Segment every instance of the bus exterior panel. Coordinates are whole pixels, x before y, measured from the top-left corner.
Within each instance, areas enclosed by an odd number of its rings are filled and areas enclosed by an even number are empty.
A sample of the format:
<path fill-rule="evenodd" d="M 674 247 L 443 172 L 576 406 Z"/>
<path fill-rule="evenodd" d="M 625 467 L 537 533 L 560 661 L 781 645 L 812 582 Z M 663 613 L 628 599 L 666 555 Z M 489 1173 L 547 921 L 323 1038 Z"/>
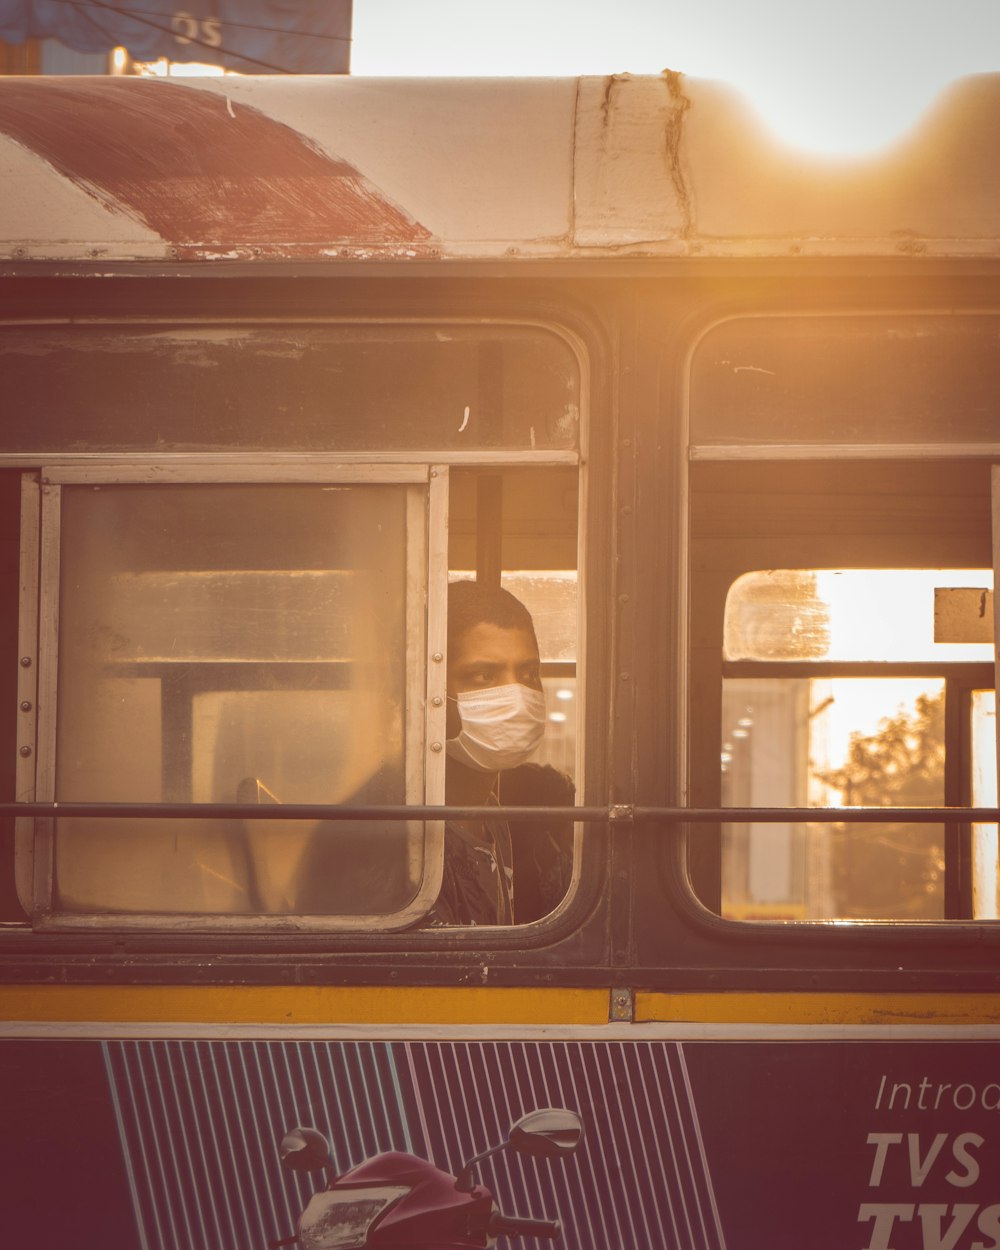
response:
<path fill-rule="evenodd" d="M 911 135 L 882 157 L 830 163 L 780 149 L 727 88 L 671 74 L 559 81 L 0 80 L 0 344 L 6 393 L 0 442 L 1 682 L 11 713 L 0 724 L 0 1051 L 8 1236 L 55 1249 L 75 1240 L 149 1250 L 279 1244 L 451 1248 L 558 1235 L 566 1249 L 987 1250 L 1000 1244 L 998 880 L 992 576 L 996 561 L 1000 299 L 996 77 L 959 82 Z M 514 834 L 513 924 L 433 924 L 449 821 L 486 818 L 445 804 L 447 583 L 471 578 L 512 589 L 534 614 L 546 701 L 546 793 L 501 786 L 496 798 Z M 297 1126 L 318 1130 L 326 1159 L 310 1154 Z M 489 1224 L 492 1205 L 529 1223 Z"/>

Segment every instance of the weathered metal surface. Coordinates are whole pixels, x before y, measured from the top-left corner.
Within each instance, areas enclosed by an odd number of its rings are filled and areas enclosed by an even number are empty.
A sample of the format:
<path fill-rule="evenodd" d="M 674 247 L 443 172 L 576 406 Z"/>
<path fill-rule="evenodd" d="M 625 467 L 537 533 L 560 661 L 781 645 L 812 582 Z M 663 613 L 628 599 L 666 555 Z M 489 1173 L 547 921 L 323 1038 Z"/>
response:
<path fill-rule="evenodd" d="M 97 260 L 309 257 L 314 259 L 635 256 L 995 256 L 1000 254 L 1000 74 L 968 79 L 954 85 L 918 128 L 886 154 L 854 160 L 812 157 L 783 146 L 765 131 L 745 101 L 726 87 L 666 71 L 662 76 L 537 80 L 393 80 L 334 78 L 228 78 L 186 83 L 137 79 L 0 79 L 0 258 Z"/>
<path fill-rule="evenodd" d="M 394 205 L 351 164 L 319 149 L 296 131 L 255 108 L 194 88 L 151 80 L 17 79 L 6 85 L 0 97 L 0 129 L 45 161 L 54 171 L 117 216 L 146 227 L 181 255 L 210 252 L 279 255 L 317 252 L 343 242 L 356 246 L 373 245 L 414 254 L 426 248 L 430 232 Z"/>

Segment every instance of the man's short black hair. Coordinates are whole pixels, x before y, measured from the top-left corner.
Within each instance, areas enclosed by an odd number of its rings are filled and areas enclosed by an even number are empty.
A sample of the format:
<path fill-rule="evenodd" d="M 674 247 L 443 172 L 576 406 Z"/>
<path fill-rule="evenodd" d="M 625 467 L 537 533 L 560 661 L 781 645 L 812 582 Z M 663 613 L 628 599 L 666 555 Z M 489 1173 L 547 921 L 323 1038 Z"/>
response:
<path fill-rule="evenodd" d="M 506 629 L 516 629 L 528 633 L 537 646 L 537 640 L 531 615 L 526 607 L 511 593 L 500 587 L 469 580 L 462 580 L 449 583 L 447 633 L 450 655 L 462 636 L 476 624 L 487 623 Z"/>

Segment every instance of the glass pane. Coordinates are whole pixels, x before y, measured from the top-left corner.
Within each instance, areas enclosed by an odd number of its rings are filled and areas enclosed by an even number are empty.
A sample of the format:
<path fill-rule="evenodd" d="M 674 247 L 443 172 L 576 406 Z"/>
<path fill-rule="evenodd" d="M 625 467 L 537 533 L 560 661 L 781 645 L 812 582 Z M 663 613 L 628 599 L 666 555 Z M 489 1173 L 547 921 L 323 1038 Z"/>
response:
<path fill-rule="evenodd" d="M 577 725 L 577 682 L 576 675 L 578 612 L 578 578 L 575 570 L 520 570 L 501 573 L 501 585 L 521 600 L 531 613 L 539 645 L 547 712 L 546 733 L 533 758 L 535 763 L 551 766 L 570 779 L 574 778 L 576 769 Z M 563 676 L 545 675 L 546 665 L 573 666 L 571 671 L 562 670 Z"/>
<path fill-rule="evenodd" d="M 532 615 L 543 663 L 575 663 L 577 647 L 577 602 L 578 582 L 576 570 L 525 570 L 502 572 L 501 585 L 523 602 Z"/>
<path fill-rule="evenodd" d="M 992 643 L 935 642 L 935 588 L 967 587 L 992 588 L 993 574 L 989 569 L 841 569 L 837 570 L 771 570 L 743 574 L 730 588 L 725 609 L 724 656 L 727 660 L 874 662 L 992 661 Z"/>
<path fill-rule="evenodd" d="M 116 802 L 395 803 L 404 801 L 406 488 L 385 486 L 188 486 L 63 488 L 56 797 L 61 800 Z M 56 894 L 62 910 L 172 913 L 375 914 L 397 911 L 415 895 L 422 871 L 420 847 L 406 829 L 275 821 L 258 822 L 60 821 L 55 852 Z"/>
<path fill-rule="evenodd" d="M 972 767 L 971 801 L 973 806 L 997 807 L 996 695 L 994 690 L 979 690 L 972 693 L 971 721 Z M 973 839 L 973 916 L 980 919 L 1000 919 L 1000 851 L 998 847 L 998 832 L 996 824 L 975 824 L 972 829 Z"/>
<path fill-rule="evenodd" d="M 551 766 L 572 779 L 576 770 L 577 722 L 577 680 L 575 675 L 578 621 L 578 580 L 576 570 L 508 570 L 501 573 L 501 585 L 521 601 L 531 614 L 539 646 L 547 711 L 546 735 L 533 757 L 533 762 Z M 475 580 L 475 573 L 471 570 L 451 570 L 449 580 Z M 547 665 L 551 668 L 558 665 L 560 675 L 545 674 Z"/>
<path fill-rule="evenodd" d="M 534 449 L 573 448 L 578 438 L 580 391 L 576 357 L 564 340 L 540 328 L 506 327 L 284 325 L 138 329 L 133 326 L 11 327 L 0 329 L 0 364 L 9 411 L 32 415 L 4 423 L 0 451 L 41 452 L 92 450 L 305 450 Z"/>
<path fill-rule="evenodd" d="M 937 680 L 839 678 L 826 680 L 808 679 L 728 679 L 723 684 L 722 801 L 724 806 L 938 806 L 944 802 L 944 682 Z M 723 915 L 743 919 L 941 919 L 944 913 L 944 836 L 942 826 L 893 824 L 783 824 L 730 824 L 723 830 Z"/>
<path fill-rule="evenodd" d="M 711 330 L 696 347 L 691 368 L 691 439 L 696 444 L 837 444 L 992 443 L 996 441 L 995 396 L 1000 388 L 1000 318 L 994 315 L 759 317 L 728 321 Z"/>

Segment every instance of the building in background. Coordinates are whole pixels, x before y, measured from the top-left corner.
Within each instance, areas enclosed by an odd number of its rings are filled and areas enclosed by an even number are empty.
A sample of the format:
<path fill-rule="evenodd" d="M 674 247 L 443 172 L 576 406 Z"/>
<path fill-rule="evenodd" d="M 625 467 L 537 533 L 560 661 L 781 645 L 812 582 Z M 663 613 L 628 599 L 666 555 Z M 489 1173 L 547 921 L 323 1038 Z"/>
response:
<path fill-rule="evenodd" d="M 272 0 L 186 0 L 183 9 L 172 10 L 160 0 L 128 0 L 122 5 L 112 5 L 102 0 L 81 0 L 71 5 L 49 0 L 0 0 L 0 74 L 108 74 L 142 72 L 141 66 L 159 64 L 159 73 L 169 73 L 173 64 L 213 66 L 220 72 L 340 74 L 349 72 L 353 0 L 301 0 L 293 6 Z"/>

